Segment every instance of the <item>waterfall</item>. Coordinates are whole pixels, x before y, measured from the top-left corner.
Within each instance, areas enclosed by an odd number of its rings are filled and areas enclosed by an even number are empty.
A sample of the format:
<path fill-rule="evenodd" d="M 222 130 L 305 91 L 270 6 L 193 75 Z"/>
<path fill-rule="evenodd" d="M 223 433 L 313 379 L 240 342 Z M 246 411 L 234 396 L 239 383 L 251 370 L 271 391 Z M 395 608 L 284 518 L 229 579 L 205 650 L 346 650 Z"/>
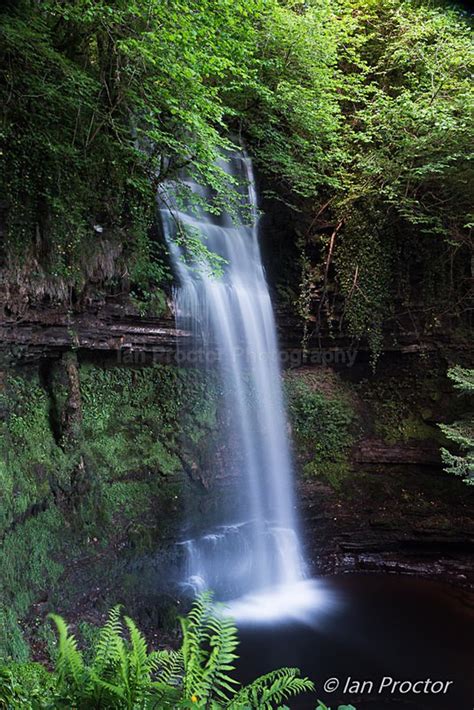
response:
<path fill-rule="evenodd" d="M 194 347 L 202 347 L 204 357 L 215 349 L 226 407 L 231 414 L 233 449 L 229 444 L 229 454 L 241 469 L 234 521 L 227 520 L 202 535 L 180 542 L 185 558 L 184 584 L 196 591 L 211 587 L 222 600 L 294 586 L 305 577 L 296 525 L 291 460 L 281 380 L 279 356 L 274 317 L 259 246 L 257 196 L 251 160 L 244 152 L 234 152 L 219 163 L 229 177 L 229 182 L 239 185 L 242 207 L 237 214 L 211 214 L 201 205 L 177 199 L 175 184 L 166 184 L 161 195 L 160 211 L 165 235 L 179 283 L 175 293 L 176 316 L 179 328 L 192 329 Z M 223 259 L 222 273 L 216 275 L 205 261 L 188 264 L 178 235 L 183 228 L 198 236 L 207 249 Z M 212 194 L 184 176 L 181 182 L 192 194 L 211 200 Z"/>

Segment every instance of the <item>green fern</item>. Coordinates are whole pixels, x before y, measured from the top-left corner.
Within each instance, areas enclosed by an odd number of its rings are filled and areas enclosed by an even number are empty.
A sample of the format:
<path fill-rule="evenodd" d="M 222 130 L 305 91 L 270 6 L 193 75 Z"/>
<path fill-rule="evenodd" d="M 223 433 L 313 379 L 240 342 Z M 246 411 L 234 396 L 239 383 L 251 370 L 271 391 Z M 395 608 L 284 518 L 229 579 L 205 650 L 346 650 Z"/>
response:
<path fill-rule="evenodd" d="M 183 654 L 184 668 L 183 690 L 186 697 L 191 698 L 196 692 L 203 664 L 205 661 L 205 653 L 203 649 L 205 642 L 208 637 L 206 624 L 212 601 L 212 596 L 209 592 L 205 592 L 197 599 L 187 617 L 180 618 L 180 622 L 183 635 L 182 650 Z"/>
<path fill-rule="evenodd" d="M 181 649 L 174 651 L 155 651 L 148 656 L 148 662 L 150 671 L 158 671 L 161 682 L 164 682 L 173 686 L 182 685 L 182 680 L 184 673 L 184 668 L 183 651 Z"/>
<path fill-rule="evenodd" d="M 197 599 L 187 617 L 180 620 L 183 633 L 182 647 L 178 650 L 148 652 L 146 640 L 131 618 L 125 616 L 122 623 L 120 605 L 113 608 L 95 643 L 93 660 L 89 666 L 85 663 L 76 641 L 62 618 L 56 615 L 50 615 L 56 626 L 58 634 L 58 650 L 54 674 L 44 671 L 48 680 L 39 680 L 46 703 L 40 705 L 24 701 L 25 687 L 21 680 L 7 669 L 0 671 L 0 708 L 66 707 L 78 710 L 176 710 L 180 708 L 193 708 L 199 710 L 284 710 L 283 702 L 302 692 L 313 690 L 313 684 L 306 678 L 301 678 L 298 669 L 283 668 L 258 678 L 250 685 L 243 687 L 232 677 L 237 657 L 237 631 L 234 622 L 215 606 L 211 593 L 206 593 Z"/>
<path fill-rule="evenodd" d="M 236 681 L 227 674 L 235 669 L 233 662 L 237 657 L 234 652 L 238 645 L 237 632 L 234 622 L 228 618 L 218 616 L 216 617 L 210 616 L 207 621 L 206 628 L 206 635 L 208 639 L 210 651 L 206 658 L 205 664 L 199 670 L 199 682 L 196 687 L 196 695 L 204 700 L 217 700 L 227 702 L 235 692 Z"/>
<path fill-rule="evenodd" d="M 457 452 L 453 453 L 444 448 L 441 449 L 442 458 L 446 471 L 461 477 L 466 484 L 474 485 L 474 415 L 472 411 L 464 416 L 464 418 L 451 424 L 440 424 L 439 426 L 448 439 L 456 446 Z M 448 371 L 448 376 L 453 382 L 454 387 L 459 390 L 462 395 L 472 396 L 474 392 L 474 369 L 468 369 L 456 366 Z"/>
<path fill-rule="evenodd" d="M 181 620 L 183 631 L 183 648 L 185 667 L 182 702 L 192 700 L 198 704 L 193 707 L 227 710 L 271 710 L 280 706 L 281 702 L 302 692 L 313 690 L 314 686 L 307 678 L 301 678 L 297 669 L 284 668 L 261 677 L 248 686 L 237 689 L 238 682 L 229 675 L 235 669 L 234 662 L 238 656 L 235 652 L 238 645 L 237 630 L 234 621 L 214 608 L 211 594 L 207 593 L 198 598 L 187 618 Z"/>
<path fill-rule="evenodd" d="M 118 666 L 117 679 L 118 683 L 115 687 L 120 690 L 121 693 L 125 698 L 127 702 L 126 707 L 132 710 L 134 702 L 133 691 L 130 682 L 130 662 L 129 655 L 123 639 L 119 638 L 117 645 L 118 655 L 119 661 Z"/>
<path fill-rule="evenodd" d="M 148 654 L 145 640 L 133 621 L 125 616 L 125 625 L 129 632 L 130 642 L 125 641 L 123 627 L 120 616 L 120 605 L 111 610 L 107 621 L 100 633 L 95 651 L 94 659 L 90 668 L 85 667 L 74 637 L 68 634 L 67 624 L 59 617 L 51 615 L 57 626 L 59 637 L 59 650 L 56 666 L 56 677 L 62 689 L 67 691 L 67 696 L 77 707 L 85 710 L 90 708 L 125 709 L 146 708 L 147 699 L 152 696 L 154 690 L 153 681 L 156 659 L 155 654 Z"/>
<path fill-rule="evenodd" d="M 120 618 L 121 609 L 121 605 L 117 605 L 110 610 L 107 622 L 101 629 L 97 642 L 94 658 L 91 669 L 96 676 L 101 677 L 105 677 L 109 672 L 113 672 L 113 668 L 117 661 L 117 642 L 122 632 L 122 626 Z"/>
<path fill-rule="evenodd" d="M 228 710 L 237 710 L 242 707 L 252 708 L 266 710 L 270 710 L 285 700 L 300 693 L 314 690 L 314 686 L 312 682 L 306 678 L 301 678 L 299 669 L 293 668 L 282 668 L 257 678 L 248 686 L 241 689 L 234 697 L 232 701 L 228 706 Z"/>
<path fill-rule="evenodd" d="M 156 674 L 157 680 L 152 683 L 152 693 L 149 700 L 150 707 L 158 709 L 169 707 L 173 708 L 177 706 L 182 696 L 182 684 L 184 672 L 184 663 L 182 649 L 175 651 L 158 651 L 151 653 L 148 657 L 148 665 L 151 672 Z"/>
<path fill-rule="evenodd" d="M 126 616 L 124 618 L 129 633 L 131 645 L 131 649 L 128 655 L 128 665 L 129 685 L 131 694 L 137 701 L 141 701 L 147 694 L 150 676 L 150 665 L 149 661 L 146 641 L 144 637 L 138 629 L 133 620 Z"/>
<path fill-rule="evenodd" d="M 84 684 L 85 669 L 82 655 L 77 647 L 77 642 L 74 636 L 68 633 L 68 627 L 64 620 L 59 616 L 55 614 L 50 614 L 49 616 L 55 624 L 58 632 L 58 652 L 55 669 L 59 684 L 63 686 L 70 686 L 75 689 L 81 688 Z"/>

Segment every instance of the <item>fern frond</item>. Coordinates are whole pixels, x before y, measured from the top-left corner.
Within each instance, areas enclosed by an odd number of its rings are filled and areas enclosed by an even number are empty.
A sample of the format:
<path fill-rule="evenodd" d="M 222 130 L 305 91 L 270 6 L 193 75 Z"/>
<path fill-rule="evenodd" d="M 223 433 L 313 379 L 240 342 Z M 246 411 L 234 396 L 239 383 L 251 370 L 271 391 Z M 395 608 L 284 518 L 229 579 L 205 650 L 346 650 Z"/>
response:
<path fill-rule="evenodd" d="M 210 700 L 214 697 L 227 703 L 230 696 L 234 694 L 237 681 L 227 674 L 235 669 L 234 662 L 237 656 L 234 652 L 238 644 L 237 631 L 235 624 L 232 619 L 220 615 L 211 617 L 207 620 L 206 633 L 211 651 L 195 690 L 198 697 L 204 700 Z"/>
<path fill-rule="evenodd" d="M 171 657 L 173 653 L 176 653 L 176 651 L 161 650 L 157 650 L 150 653 L 147 660 L 150 672 L 160 672 L 169 666 L 168 665 L 171 661 Z"/>
<path fill-rule="evenodd" d="M 183 638 L 182 649 L 185 673 L 184 680 L 184 693 L 185 697 L 191 697 L 196 691 L 197 685 L 203 671 L 204 664 L 209 655 L 209 651 L 204 646 L 208 635 L 207 622 L 211 614 L 213 597 L 211 592 L 204 592 L 195 601 L 191 609 L 186 618 L 181 617 L 180 621 L 183 634 Z"/>
<path fill-rule="evenodd" d="M 176 710 L 177 707 L 181 707 L 182 694 L 180 689 L 157 681 L 150 684 L 150 692 L 147 698 L 146 710 Z"/>
<path fill-rule="evenodd" d="M 123 638 L 118 638 L 116 646 L 117 647 L 118 663 L 118 674 L 122 681 L 122 687 L 124 694 L 128 701 L 131 701 L 132 697 L 132 689 L 130 681 L 130 664 L 126 646 Z"/>
<path fill-rule="evenodd" d="M 150 681 L 150 671 L 148 663 L 148 654 L 146 640 L 133 621 L 125 615 L 124 619 L 130 634 L 131 648 L 129 655 L 129 667 L 130 683 L 133 693 L 135 701 L 142 699 L 144 689 Z"/>
<path fill-rule="evenodd" d="M 447 375 L 452 381 L 455 388 L 459 390 L 464 394 L 474 393 L 474 369 L 464 368 L 456 364 L 453 368 L 449 369 Z"/>
<path fill-rule="evenodd" d="M 97 643 L 95 656 L 92 665 L 92 670 L 95 675 L 103 678 L 112 674 L 114 666 L 118 663 L 118 641 L 120 638 L 123 630 L 120 618 L 121 609 L 121 605 L 116 605 L 110 610 L 107 622 L 101 629 Z"/>
<path fill-rule="evenodd" d="M 181 698 L 184 670 L 183 656 L 181 650 L 174 651 L 156 651 L 149 654 L 147 661 L 150 673 L 157 674 L 157 679 L 149 684 L 149 692 L 147 696 L 147 700 L 150 708 L 175 708 L 176 704 Z"/>
<path fill-rule="evenodd" d="M 228 707 L 228 710 L 237 710 L 243 706 L 257 710 L 271 710 L 275 705 L 279 705 L 285 700 L 300 693 L 314 690 L 314 685 L 309 679 L 300 677 L 300 670 L 293 668 L 282 668 L 265 675 L 258 678 L 249 685 L 243 688 L 233 697 L 231 702 Z"/>
<path fill-rule="evenodd" d="M 77 688 L 81 687 L 84 681 L 84 664 L 82 656 L 77 647 L 77 642 L 74 636 L 70 634 L 66 623 L 61 616 L 54 614 L 49 614 L 47 618 L 51 618 L 56 626 L 58 633 L 58 653 L 56 661 L 55 669 L 58 679 L 61 684 L 72 683 Z"/>
<path fill-rule="evenodd" d="M 158 672 L 159 682 L 175 686 L 182 685 L 184 670 L 183 654 L 181 650 L 175 650 L 171 651 L 156 651 L 148 655 L 148 665 L 151 672 Z"/>
<path fill-rule="evenodd" d="M 118 697 L 122 700 L 125 700 L 126 696 L 121 686 L 114 684 L 110 682 L 106 681 L 92 673 L 92 678 L 95 684 L 99 687 L 106 690 L 113 695 Z"/>

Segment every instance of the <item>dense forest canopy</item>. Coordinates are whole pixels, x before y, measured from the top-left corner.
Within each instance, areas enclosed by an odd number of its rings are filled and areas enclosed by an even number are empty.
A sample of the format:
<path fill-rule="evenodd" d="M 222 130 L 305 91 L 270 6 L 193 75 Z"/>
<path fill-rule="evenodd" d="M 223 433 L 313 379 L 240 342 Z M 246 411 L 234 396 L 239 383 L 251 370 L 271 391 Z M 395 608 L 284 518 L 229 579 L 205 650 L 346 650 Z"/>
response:
<path fill-rule="evenodd" d="M 387 0 L 120 0 L 114 3 L 103 0 L 21 0 L 4 3 L 0 11 L 1 177 L 0 195 L 5 225 L 4 271 L 11 282 L 38 273 L 81 293 L 93 255 L 107 243 L 113 254 L 113 267 L 104 270 L 105 286 L 125 273 L 133 292 L 145 299 L 167 282 L 166 260 L 152 227 L 158 184 L 181 168 L 216 189 L 215 210 L 229 200 L 229 187 L 215 161 L 216 153 L 240 135 L 273 193 L 293 210 L 299 231 L 296 302 L 305 319 L 324 317 L 333 325 L 341 318 L 352 335 L 367 337 L 375 353 L 381 348 L 382 322 L 394 313 L 395 301 L 410 310 L 423 297 L 423 329 L 442 327 L 444 317 L 460 316 L 468 310 L 472 249 L 469 172 L 473 128 L 472 47 L 469 16 L 460 10 L 431 2 Z"/>

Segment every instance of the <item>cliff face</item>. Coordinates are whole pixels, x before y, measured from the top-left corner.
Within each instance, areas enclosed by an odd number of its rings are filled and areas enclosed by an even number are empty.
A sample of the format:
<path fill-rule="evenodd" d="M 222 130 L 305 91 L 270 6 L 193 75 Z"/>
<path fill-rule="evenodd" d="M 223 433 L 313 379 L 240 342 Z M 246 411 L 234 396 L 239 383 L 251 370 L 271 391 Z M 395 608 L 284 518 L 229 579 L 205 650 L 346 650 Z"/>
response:
<path fill-rule="evenodd" d="M 444 361 L 437 356 L 401 355 L 383 355 L 375 374 L 358 365 L 351 369 L 303 368 L 287 373 L 290 409 L 299 475 L 299 489 L 308 558 L 314 572 L 363 571 L 382 571 L 438 577 L 470 587 L 474 582 L 470 561 L 474 545 L 473 489 L 445 473 L 440 464 L 440 446 L 446 444 L 436 423 L 457 418 L 465 405 L 451 390 L 444 372 Z"/>
<path fill-rule="evenodd" d="M 166 625 L 177 608 L 165 580 L 174 563 L 175 543 L 184 526 L 199 525 L 214 513 L 216 476 L 223 480 L 239 476 L 226 467 L 220 394 L 212 373 L 205 374 L 191 358 L 181 356 L 190 334 L 176 329 L 170 309 L 163 308 L 161 315 L 143 314 L 126 292 L 94 290 L 90 284 L 80 299 L 53 298 L 51 293 L 5 288 L 0 326 L 1 381 L 0 404 L 1 477 L 4 496 L 1 525 L 5 607 L 0 618 L 0 645 L 2 652 L 20 659 L 27 654 L 26 638 L 39 650 L 48 642 L 40 620 L 49 609 L 94 621 L 112 602 L 124 601 L 144 625 Z M 355 569 L 380 569 L 449 576 L 463 584 L 472 583 L 464 562 L 474 539 L 471 490 L 442 472 L 439 458 L 440 434 L 436 423 L 457 418 L 463 405 L 451 390 L 444 372 L 453 357 L 468 364 L 472 355 L 469 340 L 461 335 L 421 335 L 414 329 L 387 335 L 382 356 L 373 371 L 367 346 L 340 332 L 336 334 L 310 323 L 304 352 L 300 346 L 306 327 L 279 293 L 278 322 L 308 560 L 316 573 Z"/>
<path fill-rule="evenodd" d="M 21 658 L 26 652 L 22 623 L 34 623 L 30 613 L 85 605 L 88 611 L 103 609 L 118 598 L 130 601 L 144 583 L 130 566 L 143 555 L 172 547 L 188 517 L 199 514 L 206 491 L 211 486 L 209 461 L 218 461 L 218 396 L 213 379 L 194 369 L 158 364 L 144 368 L 92 361 L 71 350 L 59 354 L 56 349 L 54 357 L 2 368 L 0 441 L 2 454 L 0 466 L 3 493 L 0 561 L 4 583 L 0 643 L 3 653 Z M 193 487 L 192 497 L 185 492 Z"/>

